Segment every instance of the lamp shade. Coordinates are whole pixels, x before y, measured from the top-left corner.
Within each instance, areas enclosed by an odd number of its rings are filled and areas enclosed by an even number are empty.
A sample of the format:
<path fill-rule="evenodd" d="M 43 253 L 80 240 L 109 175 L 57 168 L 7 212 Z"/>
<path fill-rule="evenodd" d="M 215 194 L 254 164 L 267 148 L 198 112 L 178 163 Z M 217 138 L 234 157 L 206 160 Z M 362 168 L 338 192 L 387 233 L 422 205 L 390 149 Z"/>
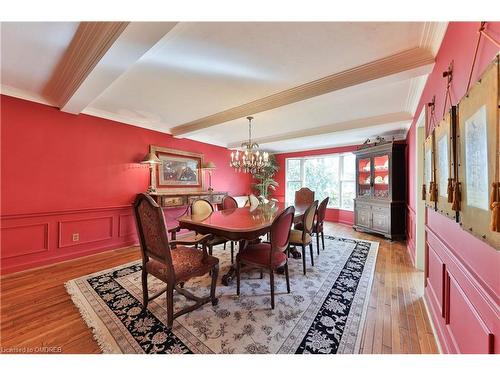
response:
<path fill-rule="evenodd" d="M 208 162 L 203 164 L 203 169 L 215 169 L 216 167 L 215 163 L 211 161 Z"/>
<path fill-rule="evenodd" d="M 156 154 L 150 152 L 150 153 L 147 154 L 140 163 L 143 164 L 161 164 L 162 162 L 156 155 Z"/>

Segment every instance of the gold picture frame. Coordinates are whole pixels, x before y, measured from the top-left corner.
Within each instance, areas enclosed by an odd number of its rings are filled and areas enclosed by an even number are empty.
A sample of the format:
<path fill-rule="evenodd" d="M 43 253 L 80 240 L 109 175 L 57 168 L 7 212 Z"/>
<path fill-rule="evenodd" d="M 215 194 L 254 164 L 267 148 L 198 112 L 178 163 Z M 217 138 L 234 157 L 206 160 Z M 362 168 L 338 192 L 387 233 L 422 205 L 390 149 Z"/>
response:
<path fill-rule="evenodd" d="M 152 185 L 158 193 L 181 193 L 205 191 L 205 186 L 202 171 L 202 167 L 204 162 L 204 158 L 203 154 L 173 149 L 154 145 L 150 145 L 150 152 L 155 154 L 162 162 L 153 169 L 152 180 Z M 177 178 L 174 176 L 169 176 L 165 170 L 170 164 L 175 164 L 174 168 L 185 164 L 190 173 L 188 177 L 184 178 Z"/>
<path fill-rule="evenodd" d="M 470 89 L 465 97 L 459 102 L 458 109 L 459 139 L 457 152 L 459 163 L 459 177 L 462 182 L 460 222 L 463 228 L 492 246 L 496 249 L 500 250 L 500 232 L 491 231 L 490 224 L 492 216 L 490 197 L 493 183 L 497 183 L 499 178 L 499 145 L 500 139 L 499 106 L 500 102 L 499 89 L 499 56 L 497 55 L 493 62 L 489 65 L 481 77 Z"/>
<path fill-rule="evenodd" d="M 449 111 L 437 125 L 434 130 L 435 144 L 435 180 L 437 187 L 436 208 L 438 212 L 452 219 L 456 219 L 456 213 L 453 207 L 453 183 L 456 178 L 456 136 L 457 108 L 453 105 Z"/>
<path fill-rule="evenodd" d="M 434 134 L 434 130 L 433 130 L 426 139 L 424 145 L 424 174 L 425 196 L 425 206 L 429 208 L 436 209 L 435 199 L 433 196 L 432 191 L 435 180 L 435 156 L 434 152 L 435 148 Z"/>

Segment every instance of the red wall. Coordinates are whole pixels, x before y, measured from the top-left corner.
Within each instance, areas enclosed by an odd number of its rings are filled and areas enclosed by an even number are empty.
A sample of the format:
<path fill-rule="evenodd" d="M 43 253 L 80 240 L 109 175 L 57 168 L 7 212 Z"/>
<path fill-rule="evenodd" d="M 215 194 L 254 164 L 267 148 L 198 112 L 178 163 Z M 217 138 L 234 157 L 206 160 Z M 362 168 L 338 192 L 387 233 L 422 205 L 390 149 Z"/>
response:
<path fill-rule="evenodd" d="M 285 168 L 285 158 L 333 154 L 351 152 L 357 149 L 358 146 L 346 146 L 344 147 L 330 148 L 315 150 L 296 152 L 277 154 L 276 158 L 279 165 L 280 169 L 275 178 L 279 185 L 273 196 L 282 202 L 285 198 L 285 186 L 286 184 L 285 179 L 286 175 Z M 354 213 L 351 211 L 329 208 L 328 210 L 327 208 L 326 221 L 337 222 L 349 225 L 354 225 Z"/>
<path fill-rule="evenodd" d="M 491 352 L 500 353 L 500 333 L 498 321 L 498 309 L 500 285 L 500 253 L 491 247 L 461 229 L 459 225 L 432 210 L 427 210 L 426 225 L 426 280 L 425 297 L 444 352 L 452 353 Z M 436 64 L 426 84 L 414 121 L 407 137 L 408 149 L 408 178 L 409 193 L 408 228 L 409 250 L 414 252 L 415 214 L 415 195 L 419 191 L 415 184 L 415 173 L 414 166 L 416 153 L 414 148 L 415 124 L 423 107 L 436 95 L 436 113 L 439 119 L 443 111 L 446 82 L 442 75 L 452 60 L 454 61 L 454 75 L 451 92 L 452 104 L 455 105 L 464 96 L 478 34 L 479 22 L 451 22 L 449 26 L 436 59 Z M 480 45 L 472 84 L 499 51 L 495 46 L 483 39 Z M 487 31 L 500 41 L 500 22 L 492 22 L 487 25 Z"/>
<path fill-rule="evenodd" d="M 217 166 L 212 179 L 214 189 L 236 195 L 248 194 L 250 180 L 247 175 L 235 173 L 228 165 L 229 153 L 227 149 L 185 139 L 176 139 L 166 134 L 87 115 L 73 115 L 61 112 L 56 108 L 1 95 L 1 232 L 2 236 L 1 267 L 2 273 L 11 272 L 108 249 L 126 246 L 135 242 L 135 229 L 130 207 L 137 193 L 146 190 L 149 184 L 149 169 L 137 163 L 147 152 L 150 144 L 188 151 L 203 153 L 206 161 L 214 161 Z M 71 237 L 73 233 L 80 233 L 80 240 L 74 243 Z M 167 210 L 167 218 L 179 213 Z"/>

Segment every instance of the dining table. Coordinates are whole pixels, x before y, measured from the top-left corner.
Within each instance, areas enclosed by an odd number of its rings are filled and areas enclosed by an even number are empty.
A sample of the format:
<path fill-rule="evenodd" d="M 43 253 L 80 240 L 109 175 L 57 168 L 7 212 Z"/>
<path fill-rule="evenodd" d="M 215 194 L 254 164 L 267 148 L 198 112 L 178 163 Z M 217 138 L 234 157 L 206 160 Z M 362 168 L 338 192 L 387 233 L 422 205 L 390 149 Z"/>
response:
<path fill-rule="evenodd" d="M 207 215 L 195 215 L 190 213 L 183 216 L 178 219 L 180 228 L 194 231 L 200 234 L 212 234 L 216 236 L 225 238 L 229 241 L 234 241 L 239 243 L 239 250 L 244 249 L 249 242 L 255 241 L 259 241 L 261 236 L 265 235 L 269 232 L 274 219 L 288 207 L 293 205 L 295 208 L 294 223 L 300 222 L 309 205 L 270 201 L 271 202 L 262 205 L 245 207 L 214 211 Z M 235 265 L 231 265 L 229 271 L 222 276 L 222 283 L 226 286 L 230 284 L 236 273 Z M 300 252 L 292 250 L 293 258 L 300 258 Z"/>

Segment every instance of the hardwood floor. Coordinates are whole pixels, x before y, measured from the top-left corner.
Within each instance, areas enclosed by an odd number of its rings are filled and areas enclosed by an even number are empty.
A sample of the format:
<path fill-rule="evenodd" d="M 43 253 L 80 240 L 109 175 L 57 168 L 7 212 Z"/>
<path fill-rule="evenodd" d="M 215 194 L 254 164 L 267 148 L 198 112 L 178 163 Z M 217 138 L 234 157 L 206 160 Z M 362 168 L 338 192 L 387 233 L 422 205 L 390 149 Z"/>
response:
<path fill-rule="evenodd" d="M 1 277 L 1 294 L 0 347 L 4 349 L 9 348 L 31 348 L 35 352 L 41 347 L 55 347 L 54 351 L 60 350 L 64 353 L 101 353 L 91 333 L 64 288 L 65 281 L 94 272 L 112 267 L 140 258 L 139 248 L 131 247 L 90 256 L 46 267 Z M 437 353 L 437 347 L 423 302 L 423 273 L 413 268 L 404 243 L 392 242 L 366 234 L 355 232 L 351 227 L 339 224 L 325 223 L 325 233 L 380 242 L 375 273 L 361 346 L 362 353 Z"/>

